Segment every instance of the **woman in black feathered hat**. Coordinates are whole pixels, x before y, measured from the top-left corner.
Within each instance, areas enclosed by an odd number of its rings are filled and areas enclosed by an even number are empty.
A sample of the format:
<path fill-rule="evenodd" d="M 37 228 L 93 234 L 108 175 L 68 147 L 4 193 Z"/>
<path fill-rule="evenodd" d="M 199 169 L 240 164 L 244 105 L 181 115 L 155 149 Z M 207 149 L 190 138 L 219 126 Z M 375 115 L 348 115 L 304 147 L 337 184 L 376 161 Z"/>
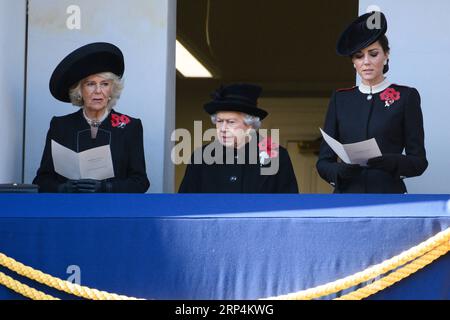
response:
<path fill-rule="evenodd" d="M 121 50 L 113 44 L 100 42 L 86 45 L 79 48 L 71 53 L 61 61 L 52 74 L 49 85 L 51 94 L 58 100 L 71 103 L 75 106 L 80 107 L 80 111 L 61 117 L 53 117 L 47 136 L 41 164 L 33 183 L 39 185 L 40 192 L 84 193 L 89 192 L 143 193 L 147 191 L 149 184 L 146 172 L 143 145 L 143 128 L 140 120 L 117 112 L 112 109 L 120 97 L 123 87 L 124 59 Z M 76 152 L 81 152 L 92 148 L 109 145 L 111 151 L 114 173 L 114 177 L 103 180 L 86 179 L 76 180 L 70 180 L 55 172 L 52 154 L 52 140 Z"/>
<path fill-rule="evenodd" d="M 350 57 L 362 83 L 352 88 L 336 90 L 331 98 L 324 126 L 324 131 L 343 144 L 353 143 L 369 139 L 375 138 L 382 153 L 381 157 L 369 159 L 366 167 L 355 164 L 347 164 L 338 160 L 337 156 L 325 142 L 322 143 L 317 167 L 320 176 L 332 185 L 337 193 L 407 193 L 403 179 L 421 175 L 428 166 L 424 144 L 423 121 L 418 90 L 414 88 L 390 83 L 386 75 L 389 69 L 389 43 L 385 34 L 387 30 L 387 20 L 382 12 L 370 12 L 359 17 L 342 33 L 337 44 L 337 54 Z"/>
<path fill-rule="evenodd" d="M 261 92 L 261 87 L 251 84 L 233 84 L 226 87 L 219 88 L 213 95 L 213 100 L 203 106 L 205 110 L 211 116 L 211 120 L 216 127 L 215 131 L 216 137 L 215 141 L 195 151 L 191 158 L 191 163 L 187 166 L 185 174 L 179 190 L 180 193 L 298 193 L 298 186 L 289 155 L 286 150 L 269 137 L 261 137 L 257 132 L 261 125 L 261 121 L 267 116 L 267 112 L 257 106 L 257 100 Z"/>

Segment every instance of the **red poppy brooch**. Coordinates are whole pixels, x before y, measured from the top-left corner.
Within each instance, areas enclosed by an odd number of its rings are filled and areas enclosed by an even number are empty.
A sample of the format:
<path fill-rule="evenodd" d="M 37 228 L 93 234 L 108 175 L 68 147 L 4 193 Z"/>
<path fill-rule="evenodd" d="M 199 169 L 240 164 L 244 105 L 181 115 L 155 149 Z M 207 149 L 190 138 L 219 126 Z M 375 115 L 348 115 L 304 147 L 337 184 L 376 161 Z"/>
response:
<path fill-rule="evenodd" d="M 383 91 L 380 95 L 380 99 L 385 102 L 385 107 L 390 107 L 395 101 L 399 100 L 401 96 L 399 92 L 392 88 L 387 88 L 387 89 Z"/>
<path fill-rule="evenodd" d="M 111 121 L 112 127 L 117 128 L 123 128 L 128 124 L 131 122 L 130 118 L 125 115 L 112 114 L 111 117 Z"/>
<path fill-rule="evenodd" d="M 258 145 L 260 153 L 259 152 L 260 164 L 261 166 L 270 163 L 270 159 L 277 157 L 279 154 L 278 149 L 279 151 L 279 144 L 273 142 L 271 138 L 265 138 L 265 139 L 261 141 Z"/>

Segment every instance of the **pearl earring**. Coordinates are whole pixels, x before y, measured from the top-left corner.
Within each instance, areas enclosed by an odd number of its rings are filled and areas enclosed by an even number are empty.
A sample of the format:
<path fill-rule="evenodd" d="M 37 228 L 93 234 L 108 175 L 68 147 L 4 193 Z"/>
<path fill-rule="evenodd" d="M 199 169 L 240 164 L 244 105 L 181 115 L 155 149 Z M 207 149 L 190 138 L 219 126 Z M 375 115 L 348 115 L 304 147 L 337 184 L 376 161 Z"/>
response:
<path fill-rule="evenodd" d="M 385 60 L 384 63 L 384 65 L 387 65 L 387 60 Z"/>
<path fill-rule="evenodd" d="M 356 69 L 356 65 L 354 63 L 353 65 L 354 69 Z"/>

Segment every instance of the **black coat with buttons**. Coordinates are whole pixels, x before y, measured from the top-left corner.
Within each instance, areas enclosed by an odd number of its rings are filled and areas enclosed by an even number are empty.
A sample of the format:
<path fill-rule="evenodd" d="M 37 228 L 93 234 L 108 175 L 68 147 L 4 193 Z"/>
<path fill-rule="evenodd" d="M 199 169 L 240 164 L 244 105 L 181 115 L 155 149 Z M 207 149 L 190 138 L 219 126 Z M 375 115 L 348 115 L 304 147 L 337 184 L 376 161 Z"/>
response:
<path fill-rule="evenodd" d="M 212 163 L 205 160 L 202 156 L 208 147 L 212 148 L 219 142 L 214 142 L 196 150 L 192 156 L 191 160 L 186 169 L 185 175 L 179 189 L 179 193 L 299 193 L 297 182 L 289 155 L 286 149 L 280 146 L 278 152 L 278 158 L 274 161 L 279 161 L 278 172 L 271 175 L 263 175 L 264 169 L 268 169 L 273 164 L 267 160 L 262 166 L 259 156 L 254 157 L 252 162 L 249 150 L 250 143 L 247 143 L 245 147 L 239 150 L 226 148 L 221 146 L 223 154 L 223 160 Z M 230 160 L 226 163 L 226 156 L 227 152 L 231 152 Z M 201 162 L 195 165 L 195 159 L 197 153 Z M 215 155 L 214 151 L 209 154 Z M 257 156 L 260 151 L 258 147 Z"/>
<path fill-rule="evenodd" d="M 373 94 L 372 99 L 368 99 L 368 95 L 361 92 L 357 87 L 336 91 L 331 97 L 324 127 L 325 132 L 343 144 L 353 143 L 375 138 L 380 148 L 382 154 L 399 154 L 398 168 L 394 174 L 378 169 L 367 167 L 356 177 L 344 180 L 338 176 L 337 156 L 324 141 L 321 146 L 317 167 L 320 176 L 335 187 L 335 193 L 407 193 L 403 178 L 418 176 L 424 172 L 428 164 L 424 144 L 424 138 L 423 119 L 420 104 L 420 96 L 417 90 L 413 88 L 393 84 L 388 89 L 399 95 L 397 100 L 391 100 L 387 105 L 383 98 L 383 92 Z M 406 155 L 401 155 L 404 150 Z"/>
<path fill-rule="evenodd" d="M 56 173 L 54 169 L 51 147 L 51 139 L 76 152 L 81 152 L 89 149 L 106 145 L 110 145 L 115 177 L 107 180 L 112 184 L 112 193 L 145 193 L 148 189 L 150 184 L 146 172 L 143 143 L 143 128 L 140 120 L 123 115 L 112 110 L 108 116 L 101 124 L 95 139 L 91 138 L 91 131 L 90 126 L 84 118 L 82 110 L 62 117 L 52 117 L 40 166 L 33 183 L 39 185 L 39 192 L 57 192 L 59 185 L 67 181 L 68 179 Z"/>

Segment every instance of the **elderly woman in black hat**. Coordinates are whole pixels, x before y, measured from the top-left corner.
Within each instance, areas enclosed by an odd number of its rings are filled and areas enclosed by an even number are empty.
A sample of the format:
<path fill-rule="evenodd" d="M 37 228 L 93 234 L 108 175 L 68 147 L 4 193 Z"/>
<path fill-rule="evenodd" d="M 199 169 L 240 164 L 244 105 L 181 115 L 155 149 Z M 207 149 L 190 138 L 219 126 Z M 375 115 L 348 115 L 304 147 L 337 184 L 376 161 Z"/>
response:
<path fill-rule="evenodd" d="M 361 84 L 352 88 L 336 90 L 331 98 L 325 122 L 324 131 L 343 144 L 352 143 L 375 138 L 382 153 L 381 157 L 369 159 L 366 167 L 337 161 L 337 156 L 325 142 L 321 145 L 317 168 L 320 176 L 335 187 L 335 193 L 407 193 L 403 178 L 422 175 L 428 164 L 424 144 L 424 131 L 419 92 L 414 88 L 393 84 L 386 77 L 389 67 L 390 44 L 385 34 L 387 30 L 387 20 L 382 12 L 371 12 L 358 17 L 341 35 L 337 44 L 337 54 L 351 58 L 353 65 L 361 79 Z"/>
<path fill-rule="evenodd" d="M 191 158 L 191 162 L 187 167 L 184 177 L 179 189 L 179 193 L 298 193 L 298 186 L 289 155 L 285 149 L 272 141 L 267 137 L 260 136 L 257 131 L 261 125 L 261 121 L 267 116 L 267 112 L 257 107 L 257 100 L 261 92 L 261 87 L 250 84 L 233 84 L 226 87 L 222 87 L 214 93 L 214 100 L 204 106 L 205 111 L 211 115 L 211 119 L 216 128 L 216 140 L 209 144 L 195 151 Z M 276 170 L 264 173 L 264 169 L 277 162 Z"/>
<path fill-rule="evenodd" d="M 50 81 L 50 91 L 55 98 L 63 102 L 69 102 L 81 109 L 76 112 L 62 117 L 52 117 L 40 166 L 33 183 L 39 185 L 40 192 L 85 193 L 107 192 L 114 193 L 145 193 L 149 187 L 149 181 L 146 173 L 143 144 L 143 128 L 140 120 L 117 112 L 112 109 L 120 97 L 123 87 L 122 76 L 124 72 L 124 62 L 123 55 L 119 48 L 109 43 L 93 43 L 84 46 L 74 51 L 61 61 L 52 74 Z M 51 144 L 52 140 L 76 152 L 81 152 L 92 148 L 109 145 L 111 152 L 114 174 L 114 178 L 99 180 L 90 179 L 70 180 L 56 173 L 54 167 Z"/>

